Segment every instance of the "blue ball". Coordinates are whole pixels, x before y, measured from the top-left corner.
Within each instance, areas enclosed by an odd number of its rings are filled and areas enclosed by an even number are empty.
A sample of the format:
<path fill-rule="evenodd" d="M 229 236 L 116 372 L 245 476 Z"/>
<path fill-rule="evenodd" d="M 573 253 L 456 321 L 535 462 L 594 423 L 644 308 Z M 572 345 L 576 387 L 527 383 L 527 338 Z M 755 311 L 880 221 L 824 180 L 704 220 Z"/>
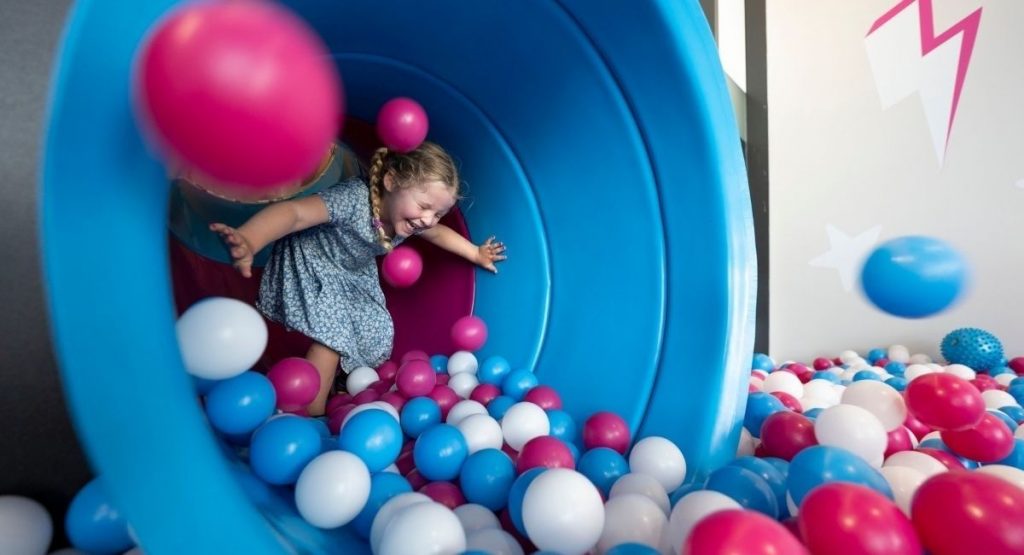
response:
<path fill-rule="evenodd" d="M 323 438 L 311 420 L 293 415 L 281 415 L 272 418 L 254 432 L 250 448 L 249 459 L 253 472 L 265 482 L 275 485 L 290 485 L 296 482 L 301 472 L 310 461 L 323 452 Z"/>
<path fill-rule="evenodd" d="M 128 532 L 128 523 L 117 507 L 113 506 L 100 478 L 95 478 L 79 491 L 72 500 L 65 517 L 65 529 L 69 540 L 76 549 L 91 553 L 121 553 L 130 549 L 135 545 Z"/>
<path fill-rule="evenodd" d="M 448 357 L 442 354 L 436 354 L 430 357 L 430 364 L 437 374 L 447 373 Z"/>
<path fill-rule="evenodd" d="M 207 395 L 205 407 L 211 425 L 220 432 L 233 436 L 246 435 L 250 433 L 272 415 L 276 402 L 276 395 L 271 383 L 264 375 L 251 371 L 247 371 L 232 378 L 218 382 Z"/>
<path fill-rule="evenodd" d="M 1006 366 L 997 366 L 997 367 L 990 369 L 988 373 L 991 377 L 995 377 L 999 375 L 1006 374 L 1015 374 L 1015 372 L 1010 368 Z"/>
<path fill-rule="evenodd" d="M 824 409 L 820 408 L 813 408 L 808 410 L 803 413 L 804 416 L 812 421 L 815 421 L 817 417 Z"/>
<path fill-rule="evenodd" d="M 538 385 L 539 381 L 535 374 L 531 371 L 527 369 L 518 369 L 508 373 L 503 381 L 501 386 L 503 395 L 507 396 L 516 401 L 522 400 L 526 393 Z"/>
<path fill-rule="evenodd" d="M 1017 422 L 1007 413 L 999 409 L 988 409 L 986 410 L 1005 424 L 1011 433 L 1017 429 Z M 1020 409 L 1020 407 L 1011 407 L 1011 411 L 1014 408 Z"/>
<path fill-rule="evenodd" d="M 573 443 L 576 439 L 576 434 L 577 428 L 574 420 L 567 412 L 558 409 L 546 410 L 549 421 L 549 435 L 562 440 L 567 443 Z"/>
<path fill-rule="evenodd" d="M 752 370 L 762 370 L 766 372 L 771 372 L 775 367 L 775 363 L 768 355 L 761 353 L 755 353 L 752 362 Z"/>
<path fill-rule="evenodd" d="M 919 236 L 908 236 L 890 240 L 880 245 L 868 257 L 861 271 L 861 283 L 868 300 L 882 311 L 896 316 L 908 318 L 920 318 L 933 315 L 946 309 L 958 298 L 965 287 L 967 276 L 967 265 L 959 253 L 946 243 L 935 238 Z"/>
<path fill-rule="evenodd" d="M 207 379 L 195 376 L 191 376 L 193 384 L 197 394 L 203 396 L 207 395 L 215 386 L 221 382 L 221 380 L 217 380 Z"/>
<path fill-rule="evenodd" d="M 905 375 L 906 366 L 904 363 L 896 361 L 891 361 L 885 365 L 885 371 L 893 376 L 899 376 L 901 377 Z"/>
<path fill-rule="evenodd" d="M 959 455 L 953 451 L 939 438 L 930 438 L 921 442 L 918 447 L 921 448 L 930 448 L 946 452 L 955 457 L 965 468 L 969 470 L 977 468 L 981 466 L 978 462 Z"/>
<path fill-rule="evenodd" d="M 441 422 L 441 411 L 437 402 L 428 397 L 416 397 L 406 402 L 400 413 L 400 423 L 403 430 L 408 436 L 415 439 L 426 430 Z"/>
<path fill-rule="evenodd" d="M 761 427 L 768 416 L 782 410 L 786 409 L 781 400 L 771 394 L 762 392 L 754 392 L 749 395 L 747 401 L 743 425 L 753 437 L 760 438 Z"/>
<path fill-rule="evenodd" d="M 774 518 L 783 519 L 790 515 L 785 500 L 786 488 L 785 484 L 786 474 L 780 471 L 773 463 L 763 459 L 751 456 L 745 456 L 736 459 L 729 463 L 728 466 L 737 466 L 753 472 L 766 483 L 770 486 L 775 498 L 777 514 Z"/>
<path fill-rule="evenodd" d="M 487 405 L 488 414 L 493 418 L 500 421 L 510 407 L 517 402 L 509 396 L 500 395 L 493 399 Z"/>
<path fill-rule="evenodd" d="M 841 381 L 841 377 L 836 374 L 832 372 L 828 371 L 817 371 L 812 374 L 812 379 L 821 379 L 829 381 L 838 385 Z"/>
<path fill-rule="evenodd" d="M 449 481 L 458 476 L 462 466 L 468 455 L 468 447 L 465 437 L 456 427 L 446 424 L 439 424 L 423 432 L 416 441 L 413 450 L 413 458 L 415 466 L 423 477 L 431 481 Z"/>
<path fill-rule="evenodd" d="M 659 555 L 659 551 L 645 544 L 633 543 L 625 543 L 614 546 L 604 553 L 607 555 Z"/>
<path fill-rule="evenodd" d="M 678 502 L 681 499 L 691 492 L 703 490 L 706 482 L 706 480 L 696 480 L 693 482 L 685 483 L 669 494 L 670 506 L 674 507 Z"/>
<path fill-rule="evenodd" d="M 366 505 L 350 523 L 351 527 L 364 539 L 368 539 L 374 518 L 385 502 L 402 493 L 412 492 L 411 484 L 403 477 L 391 472 L 381 472 L 372 475 L 371 479 L 370 492 Z"/>
<path fill-rule="evenodd" d="M 1024 421 L 1024 408 L 1017 405 L 1008 405 L 1010 406 L 1000 407 L 999 410 L 1008 416 L 1014 421 L 1015 425 L 1010 427 L 1012 431 L 1015 430 L 1017 425 Z"/>
<path fill-rule="evenodd" d="M 396 461 L 400 453 L 404 439 L 400 425 L 387 411 L 375 409 L 368 409 L 360 412 L 351 417 L 340 431 L 338 442 L 340 449 L 350 452 L 362 459 L 372 474 L 383 470 Z"/>
<path fill-rule="evenodd" d="M 995 336 L 987 331 L 975 328 L 961 328 L 951 332 L 944 337 L 941 344 L 941 354 L 950 363 L 965 365 L 977 371 L 986 370 L 999 366 L 1003 356 L 1003 349 L 1000 340 Z"/>
<path fill-rule="evenodd" d="M 1005 458 L 994 464 L 998 464 L 1010 466 L 1024 470 L 1024 439 L 1016 438 L 1014 440 L 1014 447 L 1010 454 Z"/>
<path fill-rule="evenodd" d="M 868 380 L 881 381 L 879 374 L 874 371 L 865 369 L 866 370 L 861 370 L 855 373 L 853 379 L 854 382 L 864 380 Z"/>
<path fill-rule="evenodd" d="M 1024 383 L 1019 383 L 1015 384 L 1011 384 L 1007 389 L 1006 392 L 1012 396 L 1018 403 L 1024 405 Z"/>
<path fill-rule="evenodd" d="M 860 457 L 844 449 L 832 446 L 817 445 L 801 450 L 790 462 L 786 483 L 788 492 L 797 506 L 801 504 L 805 496 L 814 488 L 829 482 L 844 482 L 858 484 L 871 488 L 893 500 L 894 498 L 891 488 L 880 472 Z"/>
<path fill-rule="evenodd" d="M 479 504 L 493 511 L 499 511 L 507 505 L 511 488 L 516 478 L 515 466 L 510 457 L 499 449 L 487 448 L 474 453 L 467 458 L 459 474 L 459 481 L 463 494 L 469 502 Z"/>
<path fill-rule="evenodd" d="M 787 476 L 788 476 L 790 463 L 783 459 L 776 457 L 765 457 L 760 459 L 771 464 L 778 470 L 783 477 L 784 481 Z"/>
<path fill-rule="evenodd" d="M 869 351 L 866 358 L 869 363 L 873 364 L 879 360 L 887 357 L 887 350 L 880 348 L 876 348 Z"/>
<path fill-rule="evenodd" d="M 525 528 L 522 517 L 522 510 L 523 500 L 527 489 L 534 479 L 547 469 L 538 467 L 528 470 L 515 479 L 509 491 L 508 498 L 508 506 L 509 516 L 514 526 L 521 534 L 526 535 Z"/>
<path fill-rule="evenodd" d="M 778 500 L 769 483 L 753 471 L 743 467 L 730 464 L 720 468 L 711 473 L 705 486 L 707 490 L 716 491 L 730 497 L 746 509 L 754 510 L 766 515 L 773 519 L 778 519 Z"/>
<path fill-rule="evenodd" d="M 486 359 L 478 366 L 477 377 L 480 383 L 487 383 L 497 386 L 501 386 L 505 376 L 511 371 L 511 367 L 508 361 L 504 357 L 498 356 L 491 356 Z"/>
<path fill-rule="evenodd" d="M 897 391 L 902 392 L 906 389 L 908 383 L 907 379 L 901 376 L 895 376 L 888 379 L 883 382 L 892 387 Z"/>
<path fill-rule="evenodd" d="M 591 481 L 607 499 L 611 487 L 618 478 L 630 472 L 627 460 L 615 450 L 605 447 L 597 447 L 582 454 L 577 463 L 577 470 Z"/>

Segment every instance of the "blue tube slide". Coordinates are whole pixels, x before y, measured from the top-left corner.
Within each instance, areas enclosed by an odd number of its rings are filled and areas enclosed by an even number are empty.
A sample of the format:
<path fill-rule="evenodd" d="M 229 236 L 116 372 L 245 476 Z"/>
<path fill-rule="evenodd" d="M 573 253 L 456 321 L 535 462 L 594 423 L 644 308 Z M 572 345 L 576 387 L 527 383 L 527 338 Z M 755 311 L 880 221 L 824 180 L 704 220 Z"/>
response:
<path fill-rule="evenodd" d="M 474 309 L 489 325 L 491 339 L 481 355 L 502 354 L 516 366 L 534 368 L 542 383 L 555 387 L 578 422 L 597 410 L 612 410 L 624 417 L 638 436 L 663 435 L 679 444 L 695 477 L 734 457 L 745 400 L 753 333 L 755 274 L 751 209 L 740 143 L 712 36 L 696 0 L 597 2 L 586 0 L 498 1 L 298 0 L 288 3 L 325 39 L 341 71 L 351 115 L 371 122 L 382 102 L 399 95 L 417 98 L 431 115 L 431 137 L 459 158 L 469 190 L 463 209 L 473 237 L 496 234 L 510 246 L 510 256 L 499 276 L 479 275 Z M 147 150 L 133 117 L 130 96 L 132 58 L 145 32 L 174 2 L 167 0 L 82 0 L 72 10 L 55 70 L 42 172 L 42 246 L 55 345 L 77 431 L 92 462 L 147 549 L 154 552 L 211 553 L 365 552 L 367 546 L 348 530 L 320 531 L 303 524 L 285 496 L 260 485 L 222 451 L 206 424 L 177 349 L 166 244 L 168 184 L 160 162 Z"/>

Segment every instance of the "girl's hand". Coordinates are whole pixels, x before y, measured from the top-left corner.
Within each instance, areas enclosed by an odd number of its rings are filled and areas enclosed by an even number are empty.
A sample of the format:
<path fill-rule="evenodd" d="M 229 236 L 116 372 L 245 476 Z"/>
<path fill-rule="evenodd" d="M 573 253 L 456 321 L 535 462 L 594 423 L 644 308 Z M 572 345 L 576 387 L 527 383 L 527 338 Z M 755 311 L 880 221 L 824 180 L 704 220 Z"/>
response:
<path fill-rule="evenodd" d="M 495 263 L 508 259 L 505 255 L 506 248 L 503 243 L 494 241 L 495 237 L 491 236 L 483 244 L 478 247 L 475 263 L 492 272 L 497 273 Z"/>
<path fill-rule="evenodd" d="M 254 253 L 248 240 L 241 232 L 234 228 L 220 223 L 215 223 L 210 225 L 210 229 L 219 234 L 226 245 L 233 260 L 233 265 L 239 272 L 243 276 L 247 278 L 252 276 L 251 270 L 255 253 Z"/>

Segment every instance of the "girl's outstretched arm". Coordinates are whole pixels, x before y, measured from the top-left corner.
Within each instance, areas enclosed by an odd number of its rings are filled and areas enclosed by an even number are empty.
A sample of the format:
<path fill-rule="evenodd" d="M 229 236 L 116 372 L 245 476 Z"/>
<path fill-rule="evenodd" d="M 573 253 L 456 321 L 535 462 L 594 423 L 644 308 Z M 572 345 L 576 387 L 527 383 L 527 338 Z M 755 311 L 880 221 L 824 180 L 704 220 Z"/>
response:
<path fill-rule="evenodd" d="M 272 204 L 257 213 L 243 225 L 236 229 L 221 223 L 210 224 L 210 229 L 220 234 L 229 250 L 236 269 L 245 277 L 251 277 L 251 268 L 255 254 L 272 242 L 285 236 L 329 221 L 329 215 L 325 204 L 319 196 L 314 195 L 300 199 L 285 201 Z"/>
<path fill-rule="evenodd" d="M 432 243 L 444 249 L 454 253 L 492 272 L 497 273 L 496 263 L 506 259 L 506 248 L 503 243 L 495 241 L 493 236 L 489 238 L 481 245 L 477 246 L 461 235 L 445 225 L 438 224 L 422 232 L 420 236 Z"/>

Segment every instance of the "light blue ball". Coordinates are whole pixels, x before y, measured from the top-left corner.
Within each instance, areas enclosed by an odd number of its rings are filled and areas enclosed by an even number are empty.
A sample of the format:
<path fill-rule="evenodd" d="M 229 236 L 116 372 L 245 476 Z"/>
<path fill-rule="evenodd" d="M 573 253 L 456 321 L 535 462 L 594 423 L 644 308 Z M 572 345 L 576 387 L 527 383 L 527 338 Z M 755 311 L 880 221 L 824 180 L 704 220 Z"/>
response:
<path fill-rule="evenodd" d="M 507 396 L 516 401 L 521 401 L 526 394 L 528 392 L 539 384 L 538 378 L 530 369 L 519 369 L 509 372 L 503 381 L 501 387 L 503 395 Z"/>
<path fill-rule="evenodd" d="M 786 409 L 781 400 L 771 394 L 762 392 L 754 392 L 749 395 L 747 401 L 743 425 L 752 436 L 756 438 L 760 438 L 761 428 L 767 417 L 774 413 Z"/>
<path fill-rule="evenodd" d="M 950 307 L 964 291 L 967 278 L 967 264 L 960 254 L 948 244 L 936 238 L 920 236 L 907 236 L 890 240 L 875 248 L 865 262 L 861 271 L 861 285 L 869 301 L 881 310 L 892 315 L 907 318 L 921 318 L 933 315 Z"/>
<path fill-rule="evenodd" d="M 1024 439 L 1016 438 L 1014 440 L 1014 447 L 1010 454 L 1005 458 L 994 464 L 998 464 L 1010 466 L 1024 470 Z"/>
<path fill-rule="evenodd" d="M 878 373 L 874 372 L 875 371 L 864 369 L 866 370 L 861 370 L 855 373 L 853 379 L 854 382 L 858 381 L 867 380 L 881 381 L 881 378 Z"/>
<path fill-rule="evenodd" d="M 775 367 L 775 363 L 768 355 L 761 353 L 755 353 L 752 362 L 752 370 L 762 370 L 766 372 L 771 372 Z"/>
<path fill-rule="evenodd" d="M 448 424 L 439 424 L 423 432 L 416 440 L 413 450 L 413 459 L 416 467 L 424 478 L 431 481 L 449 481 L 458 476 L 462 466 L 468 455 L 468 447 L 465 437 L 457 428 Z"/>
<path fill-rule="evenodd" d="M 606 551 L 606 555 L 659 555 L 659 551 L 645 544 L 633 543 L 625 543 L 617 545 Z"/>
<path fill-rule="evenodd" d="M 1008 405 L 1010 406 L 1000 407 L 999 410 L 1008 416 L 1014 421 L 1015 425 L 1010 427 L 1012 431 L 1022 422 L 1024 422 L 1024 408 L 1017 405 Z"/>
<path fill-rule="evenodd" d="M 818 445 L 802 449 L 790 462 L 787 478 L 787 491 L 797 506 L 801 504 L 805 496 L 817 486 L 836 481 L 858 484 L 871 488 L 893 500 L 894 498 L 891 488 L 880 472 L 860 457 L 844 449 L 832 446 Z"/>
<path fill-rule="evenodd" d="M 117 507 L 113 506 L 100 477 L 95 478 L 79 491 L 72 500 L 65 517 L 65 529 L 69 540 L 76 549 L 90 553 L 123 553 L 135 545 L 128 532 L 128 523 Z"/>
<path fill-rule="evenodd" d="M 499 511 L 507 505 L 511 488 L 516 478 L 515 466 L 510 457 L 499 449 L 487 448 L 476 452 L 469 456 L 463 465 L 459 475 L 459 481 L 463 494 L 469 502 L 479 504 L 493 511 Z"/>
<path fill-rule="evenodd" d="M 822 379 L 837 384 L 841 383 L 841 378 L 836 374 L 832 372 L 826 371 L 817 371 L 812 375 L 812 379 Z"/>
<path fill-rule="evenodd" d="M 444 355 L 440 354 L 436 354 L 430 357 L 430 363 L 435 372 L 439 374 L 443 373 L 447 373 L 448 357 Z"/>
<path fill-rule="evenodd" d="M 311 420 L 293 415 L 282 415 L 270 419 L 253 433 L 250 449 L 250 464 L 254 473 L 265 482 L 275 485 L 287 485 L 294 484 L 307 464 L 321 453 L 323 448 L 323 438 Z"/>
<path fill-rule="evenodd" d="M 508 500 L 508 506 L 509 516 L 516 530 L 525 536 L 526 532 L 522 517 L 523 500 L 527 489 L 534 479 L 536 479 L 546 468 L 538 467 L 528 470 L 515 479 L 509 491 Z"/>
<path fill-rule="evenodd" d="M 351 521 L 350 525 L 363 539 L 368 539 L 374 518 L 385 502 L 402 493 L 412 492 L 412 488 L 408 480 L 397 474 L 390 472 L 381 472 L 371 475 L 370 493 L 366 504 L 357 516 Z"/>
<path fill-rule="evenodd" d="M 873 364 L 879 360 L 887 357 L 887 350 L 880 348 L 874 348 L 869 351 L 866 358 L 869 363 Z"/>
<path fill-rule="evenodd" d="M 338 442 L 340 449 L 350 452 L 362 459 L 372 474 L 383 470 L 396 461 L 402 448 L 403 436 L 399 423 L 387 411 L 376 409 L 368 409 L 360 412 L 351 417 L 340 431 Z"/>
<path fill-rule="evenodd" d="M 761 458 L 750 456 L 745 456 L 736 459 L 729 463 L 728 466 L 737 466 L 753 472 L 768 484 L 774 496 L 777 514 L 774 518 L 783 519 L 790 515 L 785 500 L 786 487 L 785 482 L 786 474 L 780 471 L 773 463 Z"/>
<path fill-rule="evenodd" d="M 942 356 L 951 363 L 965 365 L 977 371 L 987 370 L 1000 366 L 1004 356 L 1002 344 L 996 336 L 984 330 L 976 328 L 961 328 L 948 333 L 943 339 L 940 346 Z"/>
<path fill-rule="evenodd" d="M 577 465 L 577 470 L 591 481 L 607 499 L 611 487 L 618 478 L 630 472 L 627 460 L 615 450 L 605 447 L 598 447 L 585 452 L 579 459 Z"/>
<path fill-rule="evenodd" d="M 232 378 L 218 382 L 210 391 L 206 398 L 205 408 L 211 425 L 220 432 L 233 436 L 248 435 L 273 414 L 276 402 L 276 394 L 270 381 L 263 375 L 256 372 L 247 371 Z"/>
<path fill-rule="evenodd" d="M 486 359 L 478 366 L 477 377 L 480 383 L 488 383 L 500 387 L 505 377 L 511 370 L 510 363 L 504 357 L 498 356 L 491 356 Z"/>
<path fill-rule="evenodd" d="M 775 519 L 779 517 L 778 508 L 778 500 L 769 483 L 756 473 L 744 467 L 730 464 L 716 470 L 709 476 L 705 489 L 721 493 L 734 500 L 746 509 L 754 510 Z"/>
<path fill-rule="evenodd" d="M 428 397 L 416 397 L 406 402 L 400 413 L 400 423 L 403 430 L 408 436 L 415 439 L 425 431 L 441 422 L 441 411 L 437 402 Z"/>
<path fill-rule="evenodd" d="M 549 435 L 568 443 L 573 443 L 576 439 L 577 427 L 575 421 L 568 413 L 563 410 L 558 409 L 546 410 L 549 421 Z"/>
<path fill-rule="evenodd" d="M 892 386 L 896 391 L 903 392 L 906 388 L 908 383 L 907 379 L 901 376 L 894 376 L 884 381 L 886 384 Z"/>
<path fill-rule="evenodd" d="M 488 414 L 496 420 L 500 421 L 510 407 L 516 403 L 516 401 L 510 397 L 505 395 L 500 395 L 493 399 L 487 405 Z"/>
<path fill-rule="evenodd" d="M 899 376 L 901 377 L 905 374 L 906 366 L 904 363 L 896 361 L 891 361 L 885 365 L 885 371 L 893 376 Z"/>

